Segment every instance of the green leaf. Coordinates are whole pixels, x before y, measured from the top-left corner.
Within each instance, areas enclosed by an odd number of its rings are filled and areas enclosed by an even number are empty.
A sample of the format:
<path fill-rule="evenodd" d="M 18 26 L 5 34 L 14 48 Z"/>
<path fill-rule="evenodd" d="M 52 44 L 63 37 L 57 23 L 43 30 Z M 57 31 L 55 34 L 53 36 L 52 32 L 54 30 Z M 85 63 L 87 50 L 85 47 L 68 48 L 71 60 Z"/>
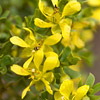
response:
<path fill-rule="evenodd" d="M 70 0 L 59 0 L 59 4 L 58 5 L 60 12 L 62 12 L 64 7 L 68 2 Z"/>
<path fill-rule="evenodd" d="M 25 15 L 25 22 L 27 27 L 31 27 L 34 28 L 34 23 L 33 20 L 34 22 L 33 16 L 30 16 L 26 17 Z"/>
<path fill-rule="evenodd" d="M 90 99 L 91 100 L 100 100 L 100 96 L 93 95 L 89 95 Z"/>
<path fill-rule="evenodd" d="M 15 18 L 16 22 L 16 26 L 20 28 L 22 28 L 22 20 L 20 16 L 16 16 Z"/>
<path fill-rule="evenodd" d="M 84 84 L 83 83 L 81 79 L 79 83 L 78 82 L 78 87 L 80 87 Z"/>
<path fill-rule="evenodd" d="M 48 92 L 47 91 L 43 91 L 41 94 L 41 99 L 43 100 L 47 100 L 48 98 Z"/>
<path fill-rule="evenodd" d="M 0 20 L 5 19 L 7 18 L 10 12 L 8 10 L 4 12 L 2 16 L 0 16 Z"/>
<path fill-rule="evenodd" d="M 1 64 L 2 62 L 5 66 L 9 65 L 12 65 L 14 60 L 10 55 L 5 55 L 1 60 Z"/>
<path fill-rule="evenodd" d="M 21 80 L 22 77 L 15 74 L 12 75 L 12 73 L 6 73 L 6 74 L 2 76 L 3 80 L 7 83 L 8 83 L 8 84 L 12 82 L 16 82 L 20 80 Z"/>
<path fill-rule="evenodd" d="M 3 55 L 5 55 L 11 53 L 11 52 L 12 45 L 9 41 L 5 43 L 0 51 L 0 56 Z"/>
<path fill-rule="evenodd" d="M 67 58 L 67 61 L 69 61 L 69 65 L 76 65 L 80 59 L 79 57 L 75 57 L 71 55 Z"/>
<path fill-rule="evenodd" d="M 64 66 L 64 72 L 69 75 L 72 79 L 74 79 L 81 76 L 82 75 L 78 72 L 73 70 L 66 66 Z"/>
<path fill-rule="evenodd" d="M 100 91 L 100 83 L 97 83 L 97 84 L 93 86 L 93 89 L 92 94 L 94 94 Z"/>
<path fill-rule="evenodd" d="M 93 74 L 91 73 L 90 73 L 86 81 L 86 84 L 90 86 L 91 87 L 92 87 L 95 81 L 95 78 Z"/>
<path fill-rule="evenodd" d="M 0 64 L 0 73 L 3 75 L 7 73 L 7 69 L 5 65 L 4 64 Z"/>
<path fill-rule="evenodd" d="M 10 38 L 10 34 L 2 32 L 0 34 L 0 42 L 4 42 L 3 43 L 9 39 Z"/>
<path fill-rule="evenodd" d="M 2 7 L 0 5 L 0 15 L 2 12 Z"/>
<path fill-rule="evenodd" d="M 66 47 L 66 49 L 65 47 L 62 53 L 62 56 L 60 57 L 60 61 L 63 62 L 65 61 L 67 57 L 71 54 L 71 48 L 70 47 Z"/>
<path fill-rule="evenodd" d="M 92 52 L 85 49 L 82 50 L 78 52 L 80 57 L 83 59 L 86 64 L 90 67 L 92 66 L 95 59 L 95 57 L 92 53 Z"/>

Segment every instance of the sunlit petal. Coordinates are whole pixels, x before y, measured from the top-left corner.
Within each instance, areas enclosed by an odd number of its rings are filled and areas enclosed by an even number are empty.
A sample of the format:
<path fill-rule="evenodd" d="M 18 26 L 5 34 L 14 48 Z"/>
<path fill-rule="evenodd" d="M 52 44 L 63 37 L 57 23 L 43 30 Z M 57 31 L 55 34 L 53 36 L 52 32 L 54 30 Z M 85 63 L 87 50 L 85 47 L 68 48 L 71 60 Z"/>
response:
<path fill-rule="evenodd" d="M 51 0 L 53 4 L 54 8 L 56 6 L 58 6 L 58 0 Z"/>
<path fill-rule="evenodd" d="M 70 0 L 65 6 L 63 10 L 62 17 L 67 16 L 74 14 L 79 11 L 81 10 L 81 4 L 75 0 Z"/>
<path fill-rule="evenodd" d="M 55 34 L 48 37 L 44 42 L 44 44 L 49 45 L 54 45 L 58 43 L 61 39 L 62 38 L 61 34 L 57 33 L 59 34 Z"/>
<path fill-rule="evenodd" d="M 17 36 L 14 36 L 10 38 L 11 43 L 18 46 L 23 47 L 30 47 L 26 42 Z"/>
<path fill-rule="evenodd" d="M 47 6 L 47 3 L 45 1 L 39 0 L 39 8 L 42 14 L 49 20 L 51 20 L 51 17 L 54 11 L 53 12 L 53 8 Z"/>
<path fill-rule="evenodd" d="M 28 28 L 24 28 L 24 30 L 28 31 L 30 34 L 30 39 L 33 39 L 31 40 L 36 41 L 32 31 Z"/>
<path fill-rule="evenodd" d="M 34 23 L 35 25 L 41 28 L 48 28 L 52 26 L 53 25 L 50 21 L 49 23 L 42 20 L 38 18 L 35 18 Z"/>
<path fill-rule="evenodd" d="M 34 83 L 34 81 L 30 81 L 32 82 L 28 85 L 30 86 L 28 86 L 23 90 L 22 95 L 22 100 L 26 95 L 29 90 L 30 92 L 30 88 Z"/>
<path fill-rule="evenodd" d="M 30 73 L 26 70 L 20 66 L 19 65 L 15 65 L 15 64 L 11 66 L 11 70 L 15 73 L 19 75 L 26 76 L 30 75 Z"/>
<path fill-rule="evenodd" d="M 29 65 L 31 62 L 33 58 L 33 56 L 32 56 L 24 63 L 23 68 L 27 69 L 29 66 Z"/>
<path fill-rule="evenodd" d="M 69 100 L 69 97 L 71 93 L 73 90 L 73 81 L 71 80 L 67 80 L 63 81 L 63 83 L 61 85 L 59 90 L 61 94 L 65 97 L 67 97 L 65 98 Z"/>
<path fill-rule="evenodd" d="M 51 90 L 50 83 L 44 79 L 42 79 L 42 80 L 46 87 L 46 90 L 52 95 L 53 95 L 53 91 Z"/>
<path fill-rule="evenodd" d="M 89 89 L 89 86 L 87 85 L 83 85 L 85 86 L 81 86 L 79 89 L 78 87 L 78 90 L 76 91 L 75 100 L 81 100 L 87 93 Z"/>
<path fill-rule="evenodd" d="M 36 51 L 34 55 L 34 63 L 37 69 L 38 68 L 39 70 L 40 65 L 42 62 L 44 57 L 44 53 L 42 49 L 41 49 L 37 51 Z"/>
<path fill-rule="evenodd" d="M 68 19 L 64 19 L 62 20 L 61 20 L 59 24 L 60 24 L 60 27 L 62 31 L 62 35 L 64 39 L 65 38 L 67 40 L 69 40 L 70 36 L 71 27 L 72 26 L 68 25 L 70 22 L 68 24 L 67 20 Z"/>

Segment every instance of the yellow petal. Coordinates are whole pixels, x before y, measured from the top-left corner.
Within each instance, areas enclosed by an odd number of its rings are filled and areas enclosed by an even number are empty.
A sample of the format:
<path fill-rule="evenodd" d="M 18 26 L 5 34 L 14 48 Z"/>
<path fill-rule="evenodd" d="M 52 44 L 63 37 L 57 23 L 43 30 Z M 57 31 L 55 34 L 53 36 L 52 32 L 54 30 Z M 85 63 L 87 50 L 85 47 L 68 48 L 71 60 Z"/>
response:
<path fill-rule="evenodd" d="M 33 58 L 33 56 L 32 56 L 24 63 L 23 68 L 27 69 Z"/>
<path fill-rule="evenodd" d="M 70 46 L 71 46 L 71 40 L 70 39 L 68 40 L 64 38 L 63 38 L 61 42 L 65 47 Z"/>
<path fill-rule="evenodd" d="M 30 39 L 33 39 L 31 40 L 36 41 L 32 31 L 28 28 L 24 28 L 24 30 L 28 31 L 30 34 Z"/>
<path fill-rule="evenodd" d="M 68 79 L 69 81 L 71 79 L 69 75 L 68 77 L 68 75 L 64 73 L 64 75 L 63 73 L 60 79 L 60 82 L 62 82 Z"/>
<path fill-rule="evenodd" d="M 61 30 L 59 25 L 58 24 L 54 24 L 51 28 L 52 35 L 53 34 L 61 33 Z"/>
<path fill-rule="evenodd" d="M 53 72 L 48 72 L 44 74 L 43 77 L 44 79 L 51 83 L 53 81 L 54 77 L 54 76 Z"/>
<path fill-rule="evenodd" d="M 91 17 L 99 21 L 100 23 L 100 8 L 97 9 L 93 11 L 93 15 Z"/>
<path fill-rule="evenodd" d="M 40 65 L 42 62 L 44 57 L 44 53 L 42 49 L 41 49 L 37 51 L 36 51 L 34 55 L 34 63 L 37 69 L 38 68 L 39 70 Z"/>
<path fill-rule="evenodd" d="M 88 26 L 88 23 L 83 20 L 84 21 L 74 21 L 72 27 L 74 30 L 79 30 L 83 29 Z"/>
<path fill-rule="evenodd" d="M 19 57 L 23 58 L 27 58 L 31 56 L 32 54 L 32 49 L 30 48 L 24 48 L 21 53 Z"/>
<path fill-rule="evenodd" d="M 83 37 L 84 41 L 88 42 L 93 40 L 94 36 L 93 31 L 89 30 L 84 30 L 82 34 L 82 39 Z"/>
<path fill-rule="evenodd" d="M 53 12 L 53 8 L 47 6 L 47 3 L 45 1 L 39 0 L 39 8 L 42 14 L 49 20 L 53 19 L 51 18 L 54 11 Z"/>
<path fill-rule="evenodd" d="M 44 79 L 42 79 L 42 80 L 46 87 L 46 89 L 48 92 L 49 93 L 52 95 L 53 95 L 53 92 L 50 86 L 50 83 Z"/>
<path fill-rule="evenodd" d="M 81 10 L 81 4 L 78 2 L 74 0 L 70 1 L 65 5 L 65 6 L 63 10 L 62 17 L 67 16 L 74 14 L 79 11 Z"/>
<path fill-rule="evenodd" d="M 53 50 L 53 48 L 47 45 L 44 45 L 44 50 L 43 48 L 44 52 L 52 52 Z"/>
<path fill-rule="evenodd" d="M 58 58 L 55 56 L 49 56 L 51 57 L 47 57 L 44 63 L 43 70 L 43 72 L 47 72 L 46 71 L 54 69 L 56 67 L 57 67 Z"/>
<path fill-rule="evenodd" d="M 73 81 L 71 80 L 67 80 L 63 81 L 63 83 L 61 85 L 59 90 L 61 94 L 65 97 L 67 97 L 65 98 L 69 100 L 69 97 L 71 93 L 73 90 Z"/>
<path fill-rule="evenodd" d="M 58 6 L 58 0 L 51 0 L 54 7 L 56 6 L 54 5 Z"/>
<path fill-rule="evenodd" d="M 75 100 L 80 100 L 86 95 L 89 90 L 89 86 L 87 85 L 83 85 L 85 86 L 81 86 L 79 89 L 78 87 L 78 90 L 76 91 Z"/>
<path fill-rule="evenodd" d="M 22 93 L 22 99 L 25 97 L 27 92 L 30 91 L 29 86 L 25 88 Z"/>
<path fill-rule="evenodd" d="M 61 24 L 66 24 L 70 26 L 72 25 L 72 19 L 68 18 L 64 18 L 58 23 Z"/>
<path fill-rule="evenodd" d="M 66 38 L 64 39 L 69 40 L 70 36 L 71 26 L 70 26 L 66 23 L 66 19 L 62 19 L 64 20 L 61 20 L 59 24 L 60 24 L 60 27 L 62 31 L 62 34 L 63 38 Z"/>
<path fill-rule="evenodd" d="M 18 65 L 13 64 L 15 65 L 11 66 L 11 70 L 15 73 L 19 75 L 26 76 L 30 75 L 30 73 L 20 66 Z"/>
<path fill-rule="evenodd" d="M 21 32 L 21 29 L 17 28 L 14 24 L 12 24 L 11 29 L 12 33 L 15 35 L 19 36 Z"/>
<path fill-rule="evenodd" d="M 30 86 L 28 86 L 23 90 L 22 95 L 22 99 L 25 97 L 27 92 L 30 91 L 30 87 L 34 84 L 32 80 L 31 83 L 28 85 Z"/>
<path fill-rule="evenodd" d="M 56 92 L 54 95 L 55 100 L 66 100 L 66 99 L 62 94 L 61 96 L 60 92 Z M 67 100 L 68 100 L 68 99 L 67 98 Z"/>
<path fill-rule="evenodd" d="M 48 28 L 52 26 L 53 24 L 49 22 L 49 23 L 42 20 L 38 18 L 35 18 L 34 23 L 35 25 L 41 28 Z"/>
<path fill-rule="evenodd" d="M 48 57 L 57 57 L 58 59 L 58 55 L 54 52 L 53 51 L 49 52 L 45 52 L 45 56 Z"/>
<path fill-rule="evenodd" d="M 80 38 L 81 37 L 79 37 L 77 32 L 72 32 L 74 33 L 73 36 L 73 41 L 72 39 L 74 46 L 75 44 L 78 48 L 82 48 L 86 45 L 85 44 Z"/>
<path fill-rule="evenodd" d="M 60 62 L 58 58 L 57 65 L 58 68 L 60 66 Z"/>
<path fill-rule="evenodd" d="M 10 38 L 11 43 L 18 46 L 23 47 L 30 47 L 26 42 L 17 36 L 14 36 Z"/>
<path fill-rule="evenodd" d="M 52 35 L 47 38 L 44 42 L 44 44 L 49 45 L 54 45 L 58 43 L 61 39 L 62 38 L 61 34 L 57 33 L 57 34 Z"/>

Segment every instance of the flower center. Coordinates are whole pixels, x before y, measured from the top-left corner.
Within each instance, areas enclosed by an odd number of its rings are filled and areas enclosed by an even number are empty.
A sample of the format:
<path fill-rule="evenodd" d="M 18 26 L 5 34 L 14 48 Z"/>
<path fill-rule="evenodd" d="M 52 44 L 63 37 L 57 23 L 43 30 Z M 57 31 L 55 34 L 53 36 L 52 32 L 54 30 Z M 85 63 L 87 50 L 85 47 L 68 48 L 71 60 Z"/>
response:
<path fill-rule="evenodd" d="M 60 21 L 60 17 L 61 17 L 59 12 L 59 8 L 55 5 L 53 16 L 53 21 L 54 23 L 58 23 Z"/>
<path fill-rule="evenodd" d="M 32 51 L 33 53 L 39 50 L 41 47 L 43 43 L 43 41 L 40 41 L 39 43 L 35 45 Z"/>

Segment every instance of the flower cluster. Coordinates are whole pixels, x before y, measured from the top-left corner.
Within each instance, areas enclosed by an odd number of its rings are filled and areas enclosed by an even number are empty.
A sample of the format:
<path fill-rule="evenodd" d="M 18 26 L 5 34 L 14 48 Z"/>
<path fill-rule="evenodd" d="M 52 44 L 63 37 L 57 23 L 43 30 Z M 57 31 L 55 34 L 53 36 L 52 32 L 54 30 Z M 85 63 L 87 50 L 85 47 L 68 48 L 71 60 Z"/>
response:
<path fill-rule="evenodd" d="M 99 24 L 100 18 L 100 0 L 89 0 L 86 2 L 79 0 L 39 0 L 38 5 L 39 10 L 42 17 L 38 16 L 39 17 L 34 17 L 34 28 L 28 27 L 24 25 L 23 28 L 25 33 L 27 32 L 30 34 L 25 35 L 23 39 L 19 36 L 19 34 L 14 36 L 10 38 L 10 42 L 13 44 L 22 48 L 19 57 L 24 58 L 25 61 L 22 66 L 19 64 L 14 64 L 11 66 L 11 70 L 15 73 L 22 76 L 28 76 L 31 81 L 29 85 L 26 87 L 22 93 L 22 99 L 23 99 L 28 91 L 30 91 L 30 87 L 35 86 L 36 90 L 41 92 L 46 90 L 55 100 L 94 100 L 93 97 L 94 96 L 93 92 L 93 87 L 94 75 L 90 74 L 87 80 L 83 85 L 82 80 L 82 78 L 79 65 L 80 66 L 83 60 L 85 55 L 82 54 L 87 51 L 86 46 L 87 48 L 87 42 L 91 41 L 93 38 L 93 32 L 95 29 L 97 24 Z M 87 14 L 87 10 L 88 10 L 90 6 L 91 10 L 91 13 Z M 13 30 L 11 31 L 17 34 L 20 30 L 16 31 L 16 32 Z M 16 30 L 18 29 L 14 26 L 12 28 Z M 62 3 L 66 1 L 66 5 Z M 42 34 L 40 31 L 43 30 Z"/>

